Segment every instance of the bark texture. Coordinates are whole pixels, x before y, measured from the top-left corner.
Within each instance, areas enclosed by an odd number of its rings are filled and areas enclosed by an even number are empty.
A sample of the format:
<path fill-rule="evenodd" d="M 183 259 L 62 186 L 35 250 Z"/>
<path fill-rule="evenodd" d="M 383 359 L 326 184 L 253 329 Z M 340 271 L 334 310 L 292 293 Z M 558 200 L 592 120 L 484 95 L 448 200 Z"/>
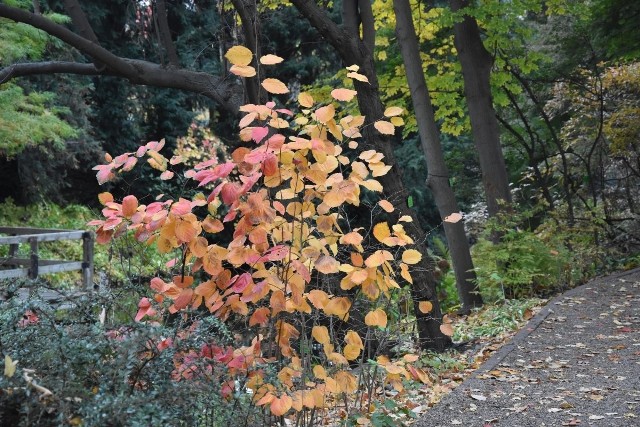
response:
<path fill-rule="evenodd" d="M 444 158 L 439 131 L 437 126 L 428 88 L 425 80 L 420 58 L 420 49 L 413 22 L 409 0 L 394 0 L 394 9 L 396 17 L 396 32 L 402 55 L 419 131 L 422 148 L 427 162 L 428 174 L 426 184 L 432 191 L 439 213 L 443 219 L 452 213 L 460 211 L 453 191 L 449 184 L 449 173 Z M 461 312 L 469 313 L 471 309 L 482 306 L 482 298 L 476 284 L 476 277 L 463 222 L 454 223 L 444 222 L 444 228 L 451 255 L 456 280 L 458 295 L 462 304 Z"/>
<path fill-rule="evenodd" d="M 464 91 L 468 106 L 473 138 L 478 152 L 483 184 L 487 201 L 489 215 L 493 216 L 502 210 L 502 205 L 512 203 L 506 166 L 499 138 L 499 127 L 493 106 L 490 82 L 490 74 L 494 59 L 484 46 L 476 19 L 468 15 L 464 15 L 463 20 L 454 24 L 454 35 L 455 45 L 461 65 L 464 82 Z M 469 6 L 468 0 L 450 0 L 451 7 L 454 12 L 459 11 Z"/>

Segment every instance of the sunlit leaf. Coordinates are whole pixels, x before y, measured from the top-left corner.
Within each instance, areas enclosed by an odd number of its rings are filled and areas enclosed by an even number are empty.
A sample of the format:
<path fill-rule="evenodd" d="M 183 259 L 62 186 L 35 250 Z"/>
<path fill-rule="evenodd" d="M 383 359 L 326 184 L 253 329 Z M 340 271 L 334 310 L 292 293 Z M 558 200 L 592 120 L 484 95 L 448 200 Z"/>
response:
<path fill-rule="evenodd" d="M 245 66 L 250 64 L 253 57 L 253 53 L 247 48 L 243 46 L 233 46 L 228 50 L 224 56 L 228 61 L 234 65 Z"/>
<path fill-rule="evenodd" d="M 440 330 L 444 335 L 449 336 L 453 336 L 454 332 L 453 326 L 451 324 L 447 323 L 445 324 L 440 325 Z"/>
<path fill-rule="evenodd" d="M 102 205 L 106 205 L 106 204 L 114 201 L 114 198 L 112 194 L 108 192 L 103 192 L 99 194 L 98 197 L 99 200 Z"/>
<path fill-rule="evenodd" d="M 387 222 L 380 222 L 374 226 L 373 233 L 374 237 L 380 242 L 383 242 L 387 237 L 391 236 L 391 233 L 388 225 Z"/>
<path fill-rule="evenodd" d="M 456 223 L 460 221 L 463 217 L 460 213 L 456 212 L 455 212 L 445 217 L 443 221 L 449 223 Z"/>
<path fill-rule="evenodd" d="M 322 344 L 329 344 L 330 342 L 330 338 L 327 327 L 325 326 L 314 326 L 312 329 L 312 337 L 317 341 Z"/>
<path fill-rule="evenodd" d="M 403 113 L 404 109 L 400 107 L 394 106 L 387 108 L 384 113 L 385 118 L 386 117 L 392 117 L 397 116 Z"/>
<path fill-rule="evenodd" d="M 365 317 L 365 324 L 369 326 L 375 326 L 383 328 L 387 327 L 386 326 L 388 321 L 386 312 L 380 308 L 378 308 L 369 312 Z"/>
<path fill-rule="evenodd" d="M 374 122 L 374 127 L 381 133 L 387 135 L 394 135 L 395 133 L 395 126 L 390 122 L 382 120 L 377 120 L 379 121 Z"/>
<path fill-rule="evenodd" d="M 395 209 L 394 207 L 389 201 L 385 200 L 380 200 L 378 203 L 382 209 L 389 213 L 393 212 Z"/>
<path fill-rule="evenodd" d="M 290 396 L 286 394 L 282 394 L 279 398 L 274 398 L 271 402 L 270 406 L 270 410 L 273 415 L 278 417 L 283 415 L 291 409 L 292 405 L 292 400 Z"/>
<path fill-rule="evenodd" d="M 422 257 L 422 254 L 418 251 L 414 249 L 408 249 L 403 252 L 402 256 L 402 260 L 404 263 L 412 265 L 412 264 L 416 264 L 421 261 Z"/>
<path fill-rule="evenodd" d="M 343 88 L 338 88 L 331 91 L 331 96 L 335 99 L 339 101 L 343 101 L 347 102 L 352 100 L 357 94 L 357 91 L 349 89 Z"/>
<path fill-rule="evenodd" d="M 426 314 L 432 311 L 433 307 L 433 304 L 429 301 L 421 301 L 418 303 L 419 309 L 421 312 Z"/>
<path fill-rule="evenodd" d="M 284 94 L 289 92 L 289 90 L 285 84 L 279 80 L 274 78 L 268 78 L 263 80 L 261 84 L 264 89 L 268 92 L 274 94 Z"/>
<path fill-rule="evenodd" d="M 309 93 L 305 92 L 301 92 L 298 96 L 298 103 L 303 107 L 307 108 L 311 108 L 312 107 L 314 103 L 314 99 L 313 98 Z"/>
<path fill-rule="evenodd" d="M 269 54 L 262 56 L 260 59 L 260 63 L 264 65 L 274 65 L 282 62 L 284 59 L 276 55 L 270 54 Z"/>
<path fill-rule="evenodd" d="M 15 374 L 18 361 L 19 360 L 12 360 L 12 358 L 7 354 L 5 354 L 5 358 L 4 363 L 5 363 L 4 370 L 4 374 L 5 376 L 10 378 L 11 377 Z"/>
<path fill-rule="evenodd" d="M 254 67 L 249 65 L 232 65 L 229 71 L 233 74 L 238 76 L 247 78 L 252 77 L 256 75 L 256 71 Z"/>
<path fill-rule="evenodd" d="M 347 72 L 347 77 L 357 80 L 362 82 L 369 83 L 369 82 L 368 78 L 364 75 L 360 74 L 356 72 L 349 72 L 348 74 Z"/>

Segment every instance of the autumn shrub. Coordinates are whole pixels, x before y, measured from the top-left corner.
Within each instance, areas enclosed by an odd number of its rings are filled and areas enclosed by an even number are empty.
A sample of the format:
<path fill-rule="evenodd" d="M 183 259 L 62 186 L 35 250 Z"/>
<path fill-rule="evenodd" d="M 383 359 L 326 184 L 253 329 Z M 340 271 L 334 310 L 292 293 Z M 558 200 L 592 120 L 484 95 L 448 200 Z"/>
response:
<path fill-rule="evenodd" d="M 400 283 L 412 282 L 410 269 L 423 255 L 409 246 L 414 242 L 402 225 L 411 218 L 402 216 L 396 224 L 376 217 L 396 210 L 391 202 L 380 198 L 366 207 L 371 223 L 356 228 L 348 219 L 349 206 L 359 207 L 364 192 L 380 193 L 383 189 L 377 179 L 389 170 L 380 153 L 360 146 L 360 127 L 373 126 L 381 133 L 393 133 L 403 110 L 394 106 L 368 125 L 363 117 L 342 113 L 338 102 L 348 102 L 357 94 L 353 89 L 339 88 L 331 91 L 332 101 L 321 103 L 305 92 L 298 94 L 299 114 L 271 103 L 241 106 L 240 138 L 244 143 L 223 163 L 216 158 L 205 159 L 183 174 L 206 192 L 175 200 L 160 196 L 152 203 L 142 205 L 134 195 L 117 202 L 111 193 L 101 193 L 104 219 L 92 221 L 102 244 L 132 232 L 137 240 L 154 245 L 162 253 L 171 254 L 167 272 L 150 280 L 151 295 L 141 299 L 135 321 L 158 322 L 179 319 L 189 324 L 194 316 L 209 313 L 239 331 L 233 344 L 210 342 L 205 352 L 195 350 L 173 355 L 174 378 L 181 381 L 199 381 L 204 372 L 192 369 L 192 364 L 210 356 L 215 362 L 209 373 L 220 385 L 220 398 L 231 399 L 237 387 L 252 391 L 251 403 L 265 414 L 265 425 L 289 415 L 300 425 L 312 425 L 336 405 L 347 414 L 367 413 L 375 388 L 385 382 L 402 391 L 405 381 L 427 381 L 426 372 L 410 364 L 417 359 L 407 355 L 394 361 L 375 348 L 365 351 L 369 342 L 381 343 L 387 335 L 400 333 L 403 322 L 392 322 L 387 310 L 396 304 Z M 183 163 L 181 156 L 165 157 L 161 152 L 163 142 L 152 141 L 134 152 L 107 158 L 107 163 L 96 167 L 99 182 L 105 182 L 133 168 L 142 158 L 161 172 L 161 179 L 175 179 L 174 166 Z M 251 76 L 250 51 L 236 46 L 227 53 L 234 74 Z M 274 95 L 289 92 L 285 84 L 276 79 L 264 79 L 261 87 Z M 354 65 L 347 70 L 350 78 L 367 81 Z M 266 65 L 280 61 L 272 54 L 260 60 Z M 427 301 L 419 307 L 427 313 L 431 306 Z"/>

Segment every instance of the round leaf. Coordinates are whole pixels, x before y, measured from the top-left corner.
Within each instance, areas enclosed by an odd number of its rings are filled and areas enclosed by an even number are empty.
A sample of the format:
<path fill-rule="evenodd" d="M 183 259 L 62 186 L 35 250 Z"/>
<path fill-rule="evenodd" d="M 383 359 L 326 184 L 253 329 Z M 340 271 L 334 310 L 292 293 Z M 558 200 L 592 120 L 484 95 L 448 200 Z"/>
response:
<path fill-rule="evenodd" d="M 266 78 L 261 84 L 264 89 L 268 92 L 274 94 L 284 94 L 289 92 L 289 90 L 285 84 L 279 80 L 274 78 Z"/>
<path fill-rule="evenodd" d="M 402 260 L 404 263 L 412 265 L 412 264 L 416 264 L 421 261 L 422 257 L 421 253 L 414 249 L 409 249 L 405 251 L 404 251 L 402 255 Z"/>
<path fill-rule="evenodd" d="M 225 57 L 231 63 L 234 65 L 245 66 L 250 64 L 253 56 L 253 53 L 247 48 L 243 46 L 234 46 L 226 52 Z"/>

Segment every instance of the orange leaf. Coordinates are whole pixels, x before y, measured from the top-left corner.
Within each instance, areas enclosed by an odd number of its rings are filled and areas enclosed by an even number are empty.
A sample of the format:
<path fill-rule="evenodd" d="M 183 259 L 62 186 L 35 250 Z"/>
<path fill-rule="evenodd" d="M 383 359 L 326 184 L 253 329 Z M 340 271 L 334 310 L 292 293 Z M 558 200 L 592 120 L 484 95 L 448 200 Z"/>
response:
<path fill-rule="evenodd" d="M 207 216 L 203 222 L 202 221 L 202 226 L 205 231 L 209 233 L 217 233 L 223 230 L 224 229 L 224 225 L 223 224 L 219 219 L 211 217 L 212 216 Z"/>
<path fill-rule="evenodd" d="M 315 112 L 315 116 L 317 120 L 321 123 L 325 124 L 330 121 L 334 117 L 335 113 L 335 109 L 333 105 L 331 104 L 318 108 Z"/>
<path fill-rule="evenodd" d="M 346 297 L 334 297 L 325 305 L 324 310 L 327 315 L 335 315 L 345 321 L 349 310 L 351 306 L 351 301 Z"/>
<path fill-rule="evenodd" d="M 339 88 L 331 91 L 331 96 L 335 99 L 339 101 L 345 101 L 347 102 L 352 100 L 357 93 L 357 91 L 349 89 L 343 88 Z"/>
<path fill-rule="evenodd" d="M 327 374 L 326 371 L 322 365 L 315 365 L 313 369 L 314 376 L 319 379 L 323 379 L 327 378 Z"/>
<path fill-rule="evenodd" d="M 224 56 L 234 65 L 238 65 L 245 66 L 250 64 L 252 60 L 253 56 L 252 51 L 247 48 L 243 46 L 233 46 L 228 50 Z"/>
<path fill-rule="evenodd" d="M 122 213 L 125 218 L 130 218 L 136 213 L 138 206 L 138 201 L 136 197 L 132 195 L 128 195 L 123 199 L 122 204 Z"/>
<path fill-rule="evenodd" d="M 204 237 L 200 236 L 194 240 L 190 243 L 189 247 L 192 254 L 198 258 L 200 258 L 206 255 L 208 246 L 208 241 Z"/>
<path fill-rule="evenodd" d="M 355 393 L 358 389 L 358 383 L 357 379 L 354 375 L 347 371 L 342 370 L 336 373 L 334 377 L 336 381 L 339 385 L 342 391 L 348 393 Z"/>
<path fill-rule="evenodd" d="M 440 325 L 440 330 L 444 335 L 448 336 L 452 336 L 454 333 L 453 327 L 451 324 L 447 323 L 445 324 Z"/>
<path fill-rule="evenodd" d="M 380 242 L 383 242 L 387 237 L 391 236 L 391 233 L 388 224 L 385 222 L 380 222 L 374 226 L 373 233 L 374 237 Z"/>
<path fill-rule="evenodd" d="M 365 264 L 366 266 L 371 268 L 381 266 L 385 261 L 393 260 L 393 255 L 389 252 L 385 250 L 377 250 L 371 255 L 366 259 Z"/>
<path fill-rule="evenodd" d="M 433 308 L 433 304 L 429 301 L 420 301 L 418 305 L 421 312 L 426 314 L 427 313 L 431 312 Z"/>
<path fill-rule="evenodd" d="M 111 193 L 107 192 L 103 192 L 98 195 L 99 200 L 102 205 L 106 205 L 106 204 L 114 201 L 113 195 Z"/>
<path fill-rule="evenodd" d="M 386 364 L 388 365 L 384 365 L 385 370 L 390 374 L 394 374 L 398 375 L 401 374 L 406 373 L 406 370 L 402 367 L 397 365 L 391 364 Z"/>
<path fill-rule="evenodd" d="M 229 70 L 231 73 L 240 77 L 246 77 L 246 78 L 255 76 L 256 72 L 255 68 L 249 65 L 232 65 Z"/>
<path fill-rule="evenodd" d="M 185 243 L 189 242 L 195 238 L 197 234 L 197 230 L 191 222 L 184 220 L 178 220 L 175 226 L 175 235 L 181 243 Z"/>
<path fill-rule="evenodd" d="M 330 342 L 330 337 L 328 333 L 328 328 L 325 326 L 314 326 L 312 329 L 312 336 L 315 340 L 324 345 L 325 344 L 329 344 Z"/>
<path fill-rule="evenodd" d="M 343 353 L 346 359 L 349 360 L 353 360 L 357 359 L 360 354 L 361 350 L 360 348 L 356 346 L 351 344 L 347 344 L 343 349 Z"/>
<path fill-rule="evenodd" d="M 386 312 L 379 308 L 369 312 L 365 317 L 365 324 L 369 326 L 377 326 L 382 328 L 386 327 L 388 320 Z"/>
<path fill-rule="evenodd" d="M 462 218 L 462 216 L 460 213 L 456 212 L 455 212 L 445 217 L 443 221 L 449 223 L 455 223 L 459 222 Z"/>
<path fill-rule="evenodd" d="M 271 413 L 275 416 L 282 416 L 291 409 L 292 405 L 292 400 L 290 396 L 286 394 L 282 394 L 280 398 L 274 398 L 271 402 L 270 407 Z"/>
<path fill-rule="evenodd" d="M 309 292 L 307 296 L 308 300 L 318 309 L 323 309 L 329 300 L 328 296 L 323 290 L 314 289 Z"/>
<path fill-rule="evenodd" d="M 256 310 L 252 315 L 249 320 L 249 326 L 253 326 L 259 324 L 263 327 L 267 325 L 269 316 L 272 311 L 267 307 L 261 307 Z"/>
<path fill-rule="evenodd" d="M 382 134 L 389 135 L 394 135 L 395 133 L 395 126 L 391 123 L 387 121 L 379 120 L 374 123 L 374 127 Z"/>
<path fill-rule="evenodd" d="M 393 212 L 395 209 L 394 207 L 389 201 L 385 200 L 380 200 L 378 203 L 382 209 L 389 213 Z"/>
<path fill-rule="evenodd" d="M 349 330 L 345 335 L 345 339 L 344 339 L 346 343 L 357 347 L 361 349 L 365 348 L 364 347 L 363 343 L 361 338 L 357 332 L 352 330 Z"/>
<path fill-rule="evenodd" d="M 311 108 L 312 107 L 314 103 L 314 99 L 313 98 L 309 93 L 305 92 L 301 92 L 298 96 L 298 103 L 303 107 L 307 108 Z"/>
<path fill-rule="evenodd" d="M 289 92 L 289 90 L 285 84 L 279 80 L 274 78 L 268 78 L 263 80 L 261 84 L 264 89 L 268 92 L 274 94 L 284 94 Z"/>
<path fill-rule="evenodd" d="M 260 63 L 264 65 L 274 65 L 282 62 L 284 59 L 276 55 L 270 54 L 269 54 L 262 56 L 260 59 Z"/>

